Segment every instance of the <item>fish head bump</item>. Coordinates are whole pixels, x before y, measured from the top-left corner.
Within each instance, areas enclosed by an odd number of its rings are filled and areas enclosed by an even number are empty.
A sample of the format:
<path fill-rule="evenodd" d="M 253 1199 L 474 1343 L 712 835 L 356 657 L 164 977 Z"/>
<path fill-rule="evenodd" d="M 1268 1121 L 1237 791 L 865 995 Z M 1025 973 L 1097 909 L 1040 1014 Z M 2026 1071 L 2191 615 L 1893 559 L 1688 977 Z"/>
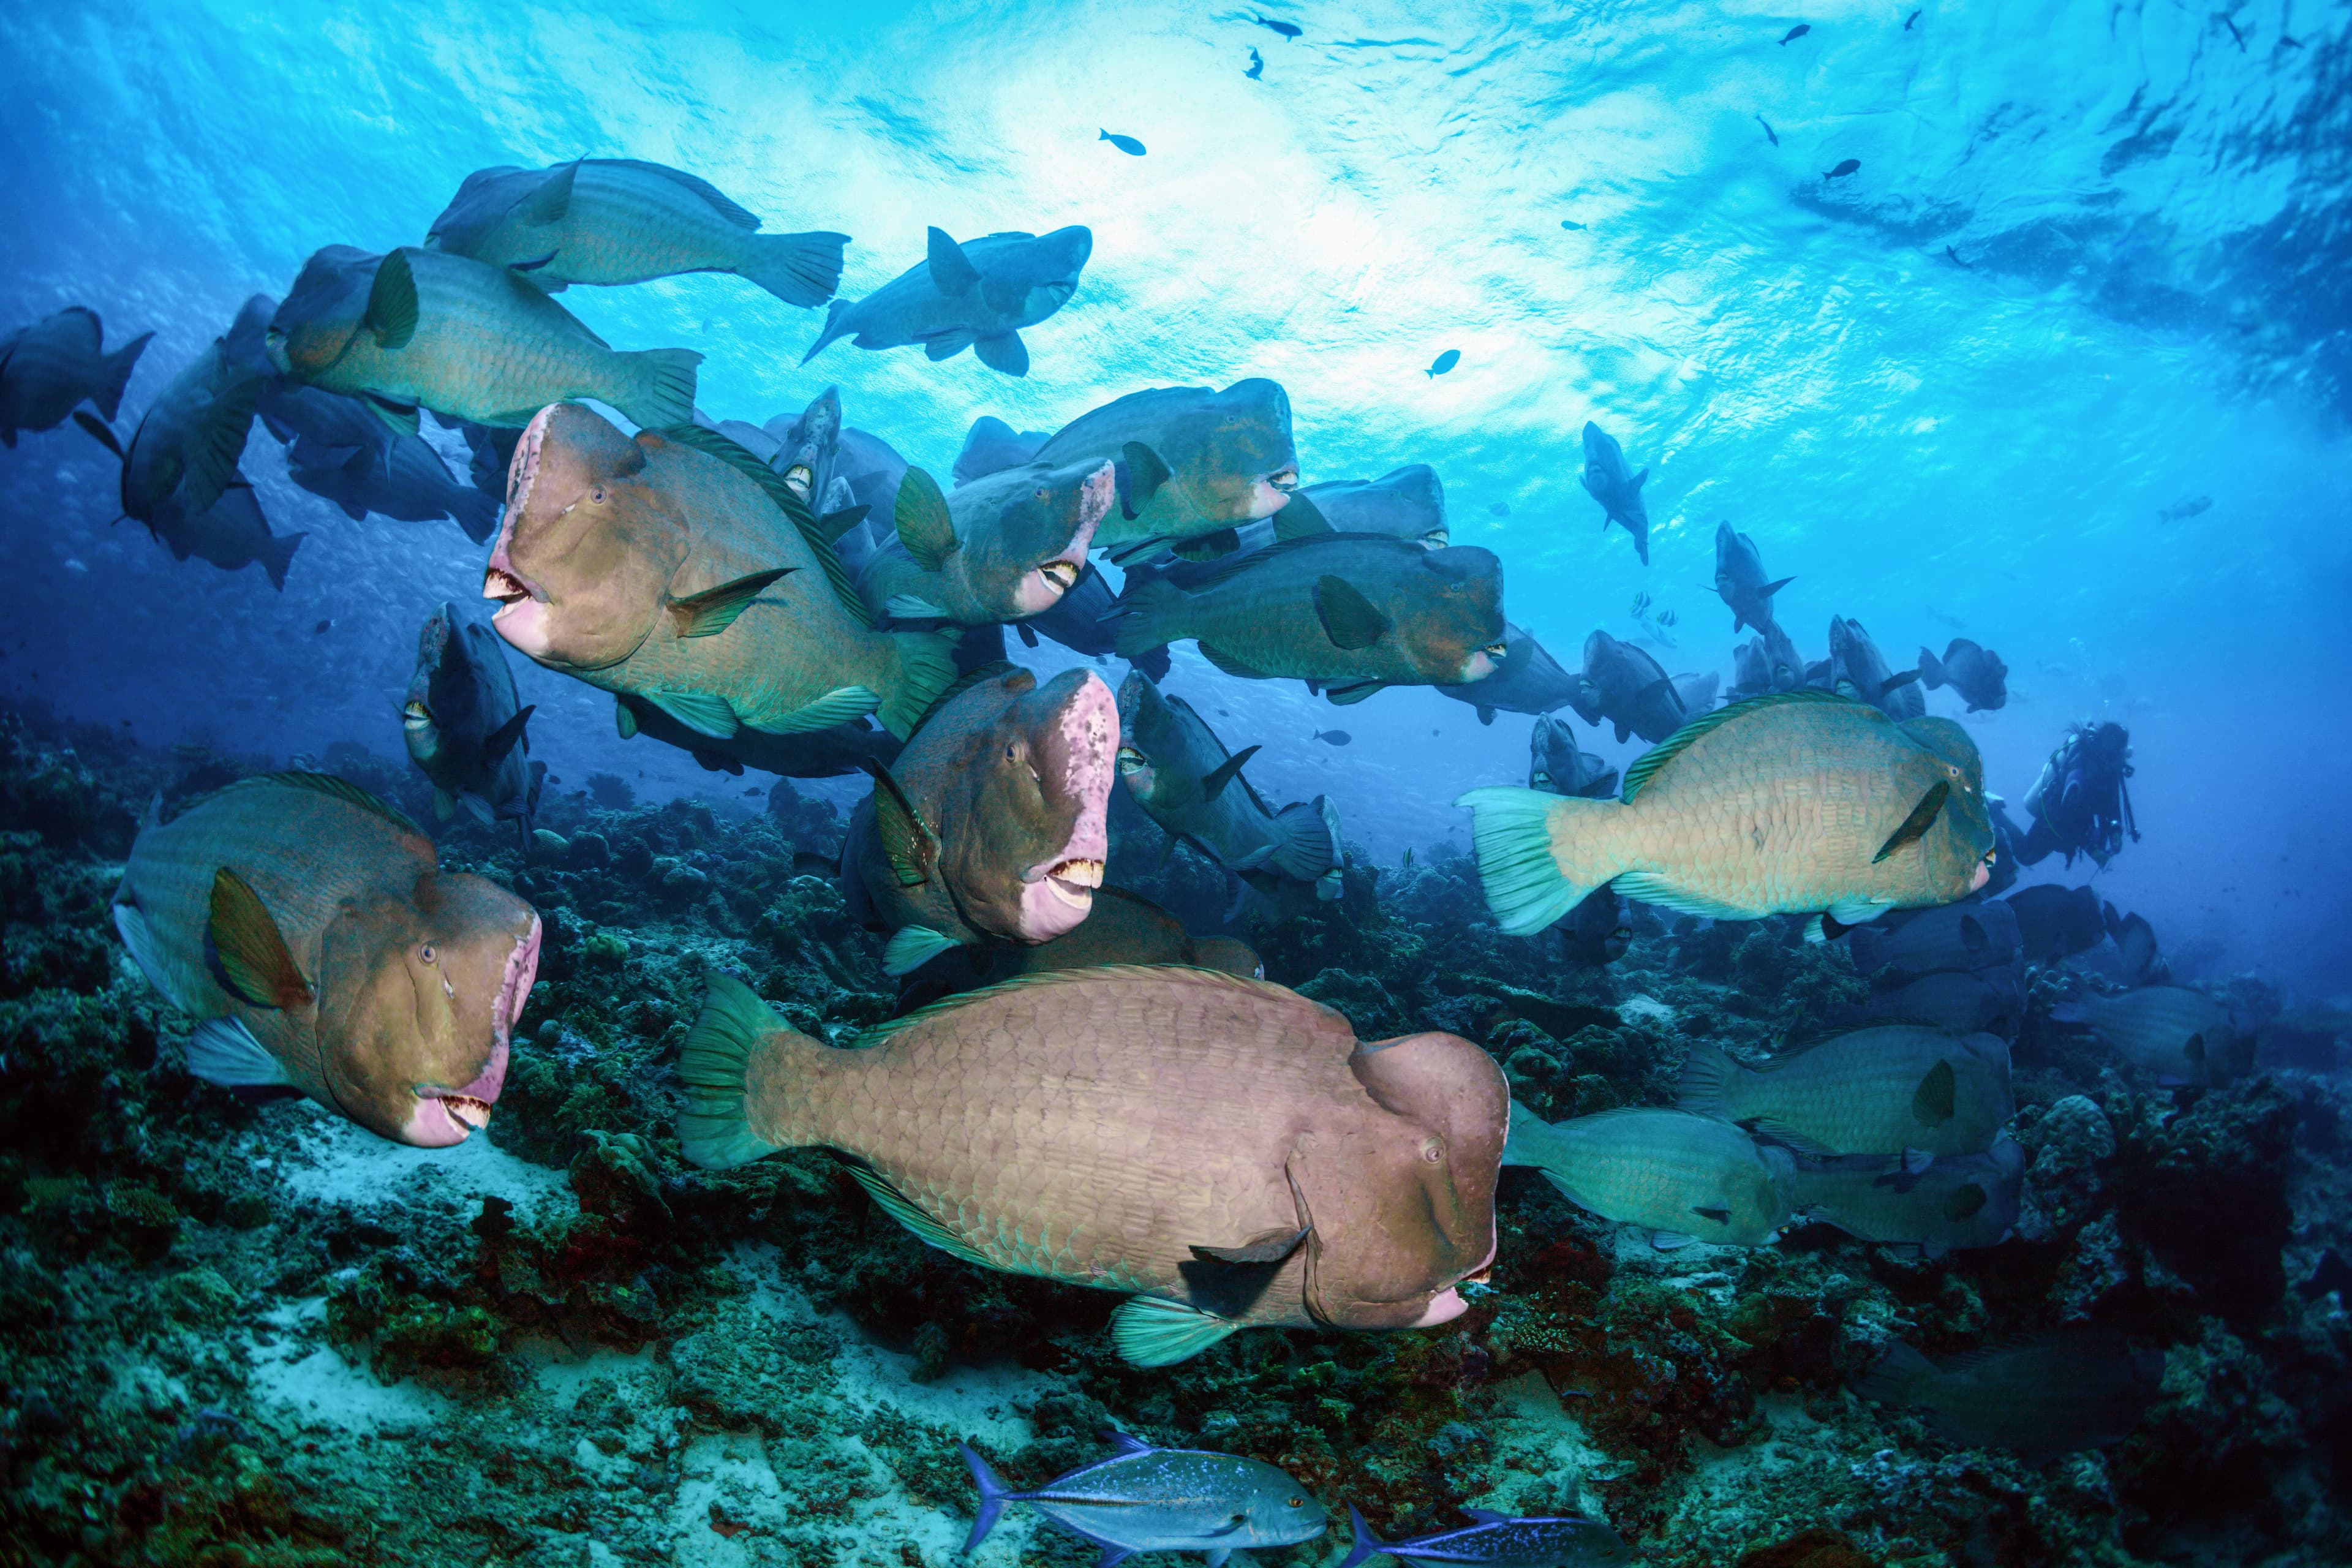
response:
<path fill-rule="evenodd" d="M 388 893 L 346 904 L 329 925 L 322 941 L 317 1002 L 321 1067 L 335 1102 L 351 1118 L 387 1139 L 425 1148 L 454 1145 L 485 1123 L 504 1083 L 512 1031 L 535 979 L 542 931 L 532 907 L 488 879 L 467 874 L 425 871 L 405 896 Z"/>
<path fill-rule="evenodd" d="M 300 382 L 321 374 L 341 360 L 362 329 L 382 255 L 335 244 L 312 254 L 264 331 L 264 352 L 278 371 Z"/>
<path fill-rule="evenodd" d="M 1496 1062 L 1477 1047 L 1451 1034 L 1433 1032 L 1360 1047 L 1349 1058 L 1350 1070 L 1369 1099 L 1349 1137 L 1313 1147 L 1296 1158 L 1294 1170 L 1313 1226 L 1305 1284 L 1307 1306 L 1323 1321 L 1352 1328 L 1425 1327 L 1449 1321 L 1467 1310 L 1457 1286 L 1491 1268 L 1496 1248 L 1495 1193 L 1509 1115 L 1508 1088 Z"/>
<path fill-rule="evenodd" d="M 1229 522 L 1254 521 L 1273 515 L 1287 504 L 1300 479 L 1287 391 L 1265 378 L 1249 378 L 1209 396 L 1194 421 L 1189 459 L 1173 462 L 1178 475 L 1192 489 L 1194 503 L 1203 516 Z M 1176 452 L 1161 454 L 1174 460 Z"/>
<path fill-rule="evenodd" d="M 1011 317 L 1015 326 L 1032 325 L 1052 316 L 1074 295 L 1091 254 L 1093 236 L 1086 226 L 1068 226 L 1022 244 L 1013 262 L 1014 280 L 1026 286 L 1026 294 Z"/>
<path fill-rule="evenodd" d="M 1116 470 L 1111 462 L 1058 468 L 1046 464 L 1027 464 L 976 481 L 991 488 L 989 525 L 973 530 L 962 551 L 966 580 L 989 608 L 1014 620 L 1052 609 L 1083 576 L 1093 535 L 1117 499 Z"/>
<path fill-rule="evenodd" d="M 541 663 L 572 670 L 603 668 L 629 658 L 654 630 L 667 601 L 668 584 L 689 551 L 688 529 L 669 498 L 646 477 L 646 449 L 581 404 L 558 403 L 542 409 L 526 428 L 510 463 L 506 508 L 484 577 L 483 597 L 499 602 L 492 625 L 508 643 Z"/>
<path fill-rule="evenodd" d="M 994 935 L 1031 943 L 1047 941 L 1079 925 L 1091 910 L 1108 852 L 1108 804 L 1119 747 L 1119 717 L 1111 689 L 1090 670 L 1071 669 L 1041 685 L 1023 669 L 957 699 L 977 717 L 992 705 L 992 717 L 961 724 L 949 798 L 941 808 L 942 868 L 969 920 Z"/>
<path fill-rule="evenodd" d="M 1413 666 L 1434 680 L 1449 685 L 1484 680 L 1502 668 L 1510 652 L 1502 607 L 1502 574 L 1499 560 L 1490 552 L 1476 546 L 1453 546 L 1423 552 L 1413 564 L 1427 576 L 1418 579 L 1411 613 L 1400 617 L 1399 636 Z"/>

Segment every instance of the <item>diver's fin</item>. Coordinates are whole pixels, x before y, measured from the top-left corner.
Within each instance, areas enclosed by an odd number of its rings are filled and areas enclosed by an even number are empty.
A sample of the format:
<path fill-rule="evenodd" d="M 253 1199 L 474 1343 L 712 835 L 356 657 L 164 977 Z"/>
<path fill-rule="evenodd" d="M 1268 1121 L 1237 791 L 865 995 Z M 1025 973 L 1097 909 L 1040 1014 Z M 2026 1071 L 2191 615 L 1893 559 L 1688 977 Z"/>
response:
<path fill-rule="evenodd" d="M 1204 799 L 1215 799 L 1238 776 L 1243 767 L 1262 748 L 1254 744 L 1230 756 L 1215 769 L 1202 778 L 1202 786 Z"/>
<path fill-rule="evenodd" d="M 1129 1363 L 1149 1368 L 1171 1365 L 1191 1359 L 1241 1330 L 1243 1323 L 1157 1297 L 1139 1295 L 1129 1298 L 1112 1315 L 1110 1330 L 1115 1346 Z"/>
<path fill-rule="evenodd" d="M 224 991 L 257 1008 L 286 1009 L 311 1002 L 313 990 L 301 974 L 278 925 L 251 887 L 233 870 L 224 866 L 215 870 L 205 941 L 207 966 Z"/>
<path fill-rule="evenodd" d="M 750 574 L 690 595 L 672 598 L 667 606 L 676 623 L 678 636 L 683 638 L 707 637 L 726 630 L 762 591 L 798 568 L 784 566 Z"/>
<path fill-rule="evenodd" d="M 1923 839 L 1945 805 L 1950 792 L 1949 780 L 1938 780 L 1928 790 L 1905 820 L 1887 839 L 1873 858 L 1873 865 L 1882 862 L 1906 846 Z"/>
<path fill-rule="evenodd" d="M 280 1063 L 258 1041 L 243 1020 L 232 1017 L 213 1017 L 197 1024 L 186 1046 L 186 1065 L 191 1075 L 224 1088 L 294 1087 L 294 1083 Z"/>

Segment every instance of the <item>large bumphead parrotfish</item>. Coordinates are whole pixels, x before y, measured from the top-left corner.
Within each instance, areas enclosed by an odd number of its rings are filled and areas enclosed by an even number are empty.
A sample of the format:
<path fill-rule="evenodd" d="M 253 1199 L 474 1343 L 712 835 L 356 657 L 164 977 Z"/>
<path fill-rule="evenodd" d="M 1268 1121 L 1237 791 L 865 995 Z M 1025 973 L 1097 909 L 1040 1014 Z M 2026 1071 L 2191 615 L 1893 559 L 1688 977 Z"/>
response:
<path fill-rule="evenodd" d="M 73 305 L 0 340 L 0 445 L 14 447 L 19 431 L 44 431 L 60 425 L 78 405 L 88 401 L 107 424 L 115 420 L 125 385 L 153 333 L 144 333 L 110 353 L 103 350 L 101 322 L 97 311 Z"/>
<path fill-rule="evenodd" d="M 1809 666 L 1787 632 L 1775 622 L 1768 622 L 1757 636 L 1734 647 L 1735 677 L 1733 695 L 1741 697 L 1796 689 L 1806 685 Z"/>
<path fill-rule="evenodd" d="M 385 1138 L 426 1148 L 453 1145 L 487 1122 L 506 1075 L 509 1039 L 535 978 L 541 927 L 532 908 L 483 877 L 438 870 L 434 845 L 413 823 L 366 792 L 330 775 L 293 773 L 246 778 L 201 799 L 167 823 L 152 818 L 138 836 L 113 900 L 114 923 L 144 974 L 178 1007 L 200 1020 L 188 1046 L 190 1072 L 232 1089 L 295 1089 Z"/>
<path fill-rule="evenodd" d="M 711 271 L 737 274 L 790 304 L 808 308 L 826 301 L 838 285 L 846 235 L 826 231 L 762 235 L 761 220 L 699 177 L 666 165 L 635 160 L 583 158 L 541 169 L 488 167 L 471 174 L 427 234 L 426 247 L 506 268 L 552 293 L 570 284 L 622 285 L 688 272 Z"/>
<path fill-rule="evenodd" d="M 1777 912 L 1822 912 L 1808 936 L 1818 941 L 1888 910 L 1956 901 L 1987 881 L 1993 839 L 1977 748 L 1957 722 L 1930 717 L 1898 724 L 1864 704 L 1810 690 L 1746 700 L 1696 720 L 1627 769 L 1622 804 L 1559 796 L 1503 785 L 1473 790 L 1456 802 L 1474 810 L 1474 839 L 1488 904 L 1504 931 L 1528 935 L 1549 925 L 1597 887 L 1613 882 L 1620 894 L 1685 913 L 1745 921 Z"/>
<path fill-rule="evenodd" d="M 1339 532 L 1383 533 L 1418 542 L 1433 550 L 1451 543 L 1442 480 L 1429 465 L 1417 463 L 1402 467 L 1370 480 L 1329 480 L 1305 487 L 1297 492 Z"/>
<path fill-rule="evenodd" d="M 1918 668 L 1895 674 L 1859 621 L 1850 618 L 1832 616 L 1829 633 L 1831 653 L 1826 689 L 1839 695 L 1866 702 L 1898 721 L 1915 719 L 1926 713 L 1925 699 L 1918 684 Z"/>
<path fill-rule="evenodd" d="M 1949 686 L 1965 700 L 1968 711 L 1994 710 L 2004 707 L 2008 699 L 2006 681 L 2008 668 L 1998 654 L 1967 637 L 1951 638 L 1940 659 L 1928 647 L 1920 648 L 1917 663 L 1922 684 L 1930 690 Z"/>
<path fill-rule="evenodd" d="M 1507 622 L 1504 638 L 1505 652 L 1491 675 L 1467 685 L 1442 684 L 1435 689 L 1443 695 L 1473 705 L 1482 724 L 1491 724 L 1498 711 L 1544 715 L 1576 703 L 1580 694 L 1577 678 L 1569 674 L 1532 635 Z"/>
<path fill-rule="evenodd" d="M 1733 1122 L 1803 1152 L 1830 1155 L 1909 1152 L 1926 1155 L 1972 1154 L 1989 1148 L 2014 1110 L 2008 1045 L 1991 1035 L 1958 1036 L 1929 1026 L 1892 1025 L 1840 1035 L 1753 1068 L 1740 1066 L 1711 1042 L 1694 1044 L 1682 1072 L 1677 1099 L 1680 1108 Z"/>
<path fill-rule="evenodd" d="M 1122 464 L 1120 502 L 1097 529 L 1095 543 L 1118 560 L 1155 550 L 1165 542 L 1215 533 L 1276 513 L 1287 505 L 1299 482 L 1290 405 L 1285 389 L 1273 381 L 1253 377 L 1219 391 L 1205 387 L 1157 388 L 1127 395 L 1072 420 L 1038 448 L 1033 460 L 1056 465 L 1110 460 Z M 1129 447 L 1143 447 L 1158 463 L 1134 460 Z"/>
<path fill-rule="evenodd" d="M 2150 984 L 2111 995 L 2091 993 L 2053 1006 L 2050 1016 L 2056 1022 L 2084 1026 L 2094 1038 L 2134 1067 L 2154 1075 L 2160 1084 L 2200 1087 L 2224 1086 L 2252 1064 L 2243 1058 L 2251 1047 L 2251 1037 L 2242 1038 L 2231 1005 L 2192 987 Z"/>
<path fill-rule="evenodd" d="M 382 255 L 331 245 L 311 256 L 267 330 L 267 351 L 281 373 L 307 384 L 362 398 L 394 427 L 415 434 L 417 407 L 492 426 L 524 426 L 539 410 L 563 398 L 593 397 L 607 403 L 636 425 L 656 428 L 686 424 L 692 416 L 699 353 L 679 348 L 617 353 L 556 301 L 509 269 L 441 251 L 405 247 Z"/>
<path fill-rule="evenodd" d="M 1360 1044 L 1342 1016 L 1276 985 L 1193 969 L 1112 967 L 1025 977 L 879 1026 L 851 1050 L 834 1050 L 792 1030 L 742 984 L 714 973 L 705 1010 L 680 1052 L 688 1102 L 678 1124 L 687 1158 L 708 1168 L 737 1165 L 787 1147 L 830 1147 L 884 1209 L 925 1241 L 971 1263 L 1129 1294 L 1112 1320 L 1112 1338 L 1129 1362 L 1170 1365 L 1251 1326 L 1379 1330 L 1436 1326 L 1467 1310 L 1458 1287 L 1488 1268 L 1496 1250 L 1494 1195 L 1509 1103 L 1500 1068 L 1476 1045 L 1441 1032 Z"/>
<path fill-rule="evenodd" d="M 1760 632 L 1775 624 L 1772 597 L 1795 579 L 1791 576 L 1768 582 L 1758 546 L 1749 535 L 1734 531 L 1727 521 L 1718 524 L 1716 536 L 1717 561 L 1714 580 L 1716 591 L 1734 615 L 1734 633 L 1748 627 Z"/>
<path fill-rule="evenodd" d="M 1603 531 L 1612 521 L 1625 528 L 1633 539 L 1639 558 L 1645 566 L 1649 560 L 1649 521 L 1641 490 L 1649 475 L 1648 468 L 1633 473 L 1618 441 L 1589 420 L 1582 430 L 1583 468 L 1580 479 L 1584 488 L 1604 510 Z"/>
<path fill-rule="evenodd" d="M 826 326 L 801 362 L 805 363 L 836 339 L 848 336 L 857 347 L 873 350 L 919 344 L 932 362 L 946 360 L 970 347 L 982 363 L 1006 375 L 1025 376 L 1031 359 L 1019 330 L 1040 323 L 1056 312 L 1074 294 L 1091 253 L 1091 230 L 1073 225 L 1041 237 L 1024 232 L 996 233 L 960 244 L 936 226 L 929 229 L 927 259 L 859 301 L 837 300 L 830 305 Z"/>
<path fill-rule="evenodd" d="M 1118 691 L 1121 743 L 1118 753 L 1118 773 L 1130 796 L 1171 837 L 1183 839 L 1238 875 L 1269 874 L 1312 885 L 1323 900 L 1339 897 L 1342 853 L 1337 813 L 1326 796 L 1273 810 L 1250 784 L 1242 771 L 1257 746 L 1233 754 L 1197 711 L 1180 696 L 1165 694 L 1140 671 L 1129 671 Z"/>
<path fill-rule="evenodd" d="M 1907 1155 L 1875 1153 L 1820 1158 L 1799 1156 L 1788 1187 L 1800 1215 L 1830 1224 L 1865 1242 L 1917 1247 L 1928 1253 L 1997 1246 L 2011 1235 L 2021 1214 L 2026 1160 L 2021 1145 L 2003 1136 L 1983 1153 L 1937 1156 L 1924 1163 Z"/>
<path fill-rule="evenodd" d="M 931 633 L 877 633 L 813 516 L 771 468 L 725 437 L 691 425 L 627 437 L 587 407 L 554 404 L 533 417 L 515 454 L 505 520 L 487 568 L 483 596 L 501 602 L 492 624 L 508 643 L 540 663 L 618 694 L 644 699 L 694 732 L 724 742 L 744 728 L 781 734 L 826 729 L 873 713 L 902 738 L 954 679 L 950 645 Z"/>
<path fill-rule="evenodd" d="M 1582 752 L 1568 722 L 1548 714 L 1537 719 L 1531 731 L 1528 788 L 1545 793 L 1600 799 L 1612 798 L 1618 791 L 1619 771 L 1596 754 Z"/>
<path fill-rule="evenodd" d="M 1671 1249 L 1695 1239 L 1718 1245 L 1750 1247 L 1772 1242 L 1791 1217 L 1788 1182 L 1795 1162 L 1787 1150 L 1759 1143 L 1727 1121 L 1679 1110 L 1634 1107 L 1547 1123 L 1514 1102 L 1504 1163 L 1533 1166 L 1569 1200 L 1605 1219 L 1647 1226 L 1660 1249 Z"/>
<path fill-rule="evenodd" d="M 1118 711 L 1109 689 L 1092 671 L 1071 668 L 1041 686 L 1027 670 L 1002 665 L 972 678 L 926 719 L 890 769 L 872 768 L 876 790 L 852 815 L 843 862 L 843 885 L 853 914 L 873 928 L 894 931 L 884 958 L 887 973 L 905 974 L 952 946 L 1004 942 L 1040 943 L 1070 931 L 1087 917 L 1108 853 L 1108 808 L 1119 739 Z"/>
<path fill-rule="evenodd" d="M 445 820 L 461 808 L 485 827 L 503 818 L 516 821 L 527 837 L 546 768 L 530 762 L 527 727 L 533 709 L 520 705 L 503 647 L 486 625 L 459 619 L 446 600 L 429 615 L 420 632 L 417 662 L 403 708 L 404 737 L 409 755 L 434 787 L 436 812 Z"/>
<path fill-rule="evenodd" d="M 2130 1435 L 2162 1384 L 2166 1357 L 2162 1351 L 2137 1351 L 2102 1333 L 2057 1333 L 1965 1354 L 1938 1366 L 1915 1349 L 1898 1342 L 1855 1385 L 1856 1391 L 1874 1402 L 1915 1409 L 1939 1436 L 1961 1447 L 2009 1448 L 2034 1459 L 2112 1444 Z"/>
<path fill-rule="evenodd" d="M 960 486 L 1003 468 L 1031 462 L 1051 433 L 1016 430 L 994 416 L 981 416 L 973 422 L 951 469 L 951 479 Z"/>
<path fill-rule="evenodd" d="M 1204 657 L 1228 674 L 1245 679 L 1293 678 L 1317 681 L 1334 703 L 1360 702 L 1390 685 L 1465 684 L 1486 679 L 1505 655 L 1501 564 L 1490 552 L 1474 546 L 1432 551 L 1389 536 L 1318 533 L 1294 539 L 1238 559 L 1163 574 L 1131 574 L 1116 629 L 1118 651 L 1128 658 L 1186 637 L 1196 640 Z"/>
<path fill-rule="evenodd" d="M 895 540 L 880 548 L 857 574 L 860 591 L 877 619 L 950 621 L 974 627 L 1021 620 L 1054 607 L 1083 575 L 1095 531 L 1116 500 L 1113 464 L 1105 462 L 1058 468 L 1037 462 L 1003 469 L 946 493 L 923 468 L 908 469 L 894 504 Z"/>
<path fill-rule="evenodd" d="M 1664 742 L 1690 720 L 1679 689 L 1654 658 L 1643 649 L 1597 628 L 1588 637 L 1584 649 L 1584 666 L 1570 704 L 1588 723 L 1610 723 L 1620 744 L 1634 734 L 1654 744 Z"/>

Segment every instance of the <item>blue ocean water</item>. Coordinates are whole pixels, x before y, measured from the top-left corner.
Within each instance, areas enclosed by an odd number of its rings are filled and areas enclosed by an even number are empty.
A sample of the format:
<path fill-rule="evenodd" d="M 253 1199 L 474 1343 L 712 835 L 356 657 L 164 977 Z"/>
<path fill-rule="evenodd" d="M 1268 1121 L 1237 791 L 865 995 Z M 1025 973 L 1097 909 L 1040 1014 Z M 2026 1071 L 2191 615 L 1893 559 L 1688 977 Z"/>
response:
<path fill-rule="evenodd" d="M 1454 538 L 1503 557 L 1508 612 L 1570 663 L 1591 627 L 1634 637 L 1633 596 L 1677 612 L 1668 669 L 1729 672 L 1729 617 L 1708 588 L 1719 520 L 1757 537 L 1801 649 L 1819 658 L 1832 614 L 1862 618 L 1895 663 L 1963 633 L 2007 658 L 2011 703 L 1971 721 L 1993 788 L 2015 800 L 2071 719 L 2116 717 L 2132 728 L 2142 841 L 2095 879 L 2103 895 L 2158 920 L 2170 947 L 2323 993 L 2352 975 L 2352 837 L 2340 807 L 2352 522 L 2352 50 L 2341 12 L 2316 5 L 1833 5 L 1799 11 L 1688 5 L 1303 6 L 1297 41 L 1255 25 L 1251 8 L 1136 5 L 906 5 L 247 7 L 225 5 L 6 6 L 0 322 L 89 303 L 116 337 L 157 332 L 125 404 L 132 414 L 257 291 L 280 292 L 316 247 L 412 244 L 471 168 L 616 153 L 690 167 L 782 228 L 849 232 L 843 294 L 860 296 L 919 259 L 927 225 L 959 235 L 1088 224 L 1096 249 L 1076 298 L 1030 337 L 1030 375 L 837 345 L 799 366 L 821 321 L 724 275 L 568 293 L 564 302 L 617 346 L 702 350 L 701 408 L 757 423 L 837 384 L 848 420 L 942 471 L 978 414 L 1043 430 L 1130 389 L 1271 376 L 1289 389 L 1307 482 L 1428 461 L 1444 479 Z M 285 755 L 350 738 L 397 757 L 394 710 L 425 608 L 478 593 L 481 555 L 449 524 L 357 523 L 284 481 L 272 442 L 256 438 L 247 466 L 278 531 L 308 533 L 286 588 L 171 558 L 116 512 L 111 460 L 68 426 L 0 454 L 0 500 L 14 531 L 5 689 L 139 735 Z M 1527 721 L 1400 689 L 1339 715 L 1295 685 L 1232 682 L 1182 649 L 1177 669 L 1235 744 L 1265 742 L 1253 776 L 1271 797 L 1327 791 L 1375 859 L 1467 833 L 1459 791 L 1522 776 Z M 537 753 L 567 780 L 610 767 L 655 796 L 710 783 L 683 755 L 615 738 L 601 695 L 525 666 Z M 1644 569 L 1578 485 L 1577 431 L 1591 417 L 1652 469 L 1653 563 Z M 1345 751 L 1305 740 L 1336 720 L 1356 735 Z"/>

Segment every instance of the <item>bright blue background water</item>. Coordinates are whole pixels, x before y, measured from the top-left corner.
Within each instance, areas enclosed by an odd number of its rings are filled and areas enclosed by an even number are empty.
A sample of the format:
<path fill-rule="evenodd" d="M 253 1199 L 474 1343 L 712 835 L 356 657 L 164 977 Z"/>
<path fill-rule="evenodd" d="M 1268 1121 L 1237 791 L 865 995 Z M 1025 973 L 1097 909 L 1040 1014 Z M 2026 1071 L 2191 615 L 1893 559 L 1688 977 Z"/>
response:
<path fill-rule="evenodd" d="M 472 167 L 621 153 L 692 168 L 782 228 L 852 233 L 844 293 L 860 295 L 920 258 L 923 232 L 1092 226 L 1095 258 L 1072 305 L 1031 333 L 1031 377 L 837 346 L 799 369 L 819 319 L 719 276 L 563 296 L 616 346 L 702 349 L 704 409 L 758 422 L 838 383 L 849 419 L 942 472 L 978 413 L 1043 429 L 1135 387 L 1272 375 L 1290 388 L 1308 481 L 1430 461 L 1445 479 L 1454 537 L 1504 556 L 1509 611 L 1570 664 L 1592 626 L 1634 635 L 1627 605 L 1644 588 L 1681 619 L 1669 669 L 1729 668 L 1729 616 L 1708 589 L 1717 519 L 1757 536 L 1801 648 L 1820 658 L 1833 612 L 1864 619 L 1899 667 L 1963 626 L 2011 665 L 2011 707 L 1972 722 L 1995 788 L 2018 797 L 2068 718 L 2106 713 L 2132 725 L 2143 842 L 2100 879 L 2109 897 L 2154 916 L 2171 947 L 2328 990 L 2352 976 L 2352 835 L 2345 826 L 2352 385 L 2352 49 L 2342 8 L 2265 0 L 2232 13 L 2243 47 L 2205 6 L 2039 4 L 1905 5 L 1268 7 L 1307 31 L 1288 43 L 1234 9 L 1119 5 L 793 7 L 38 5 L 1 8 L 0 327 L 86 301 L 117 336 L 158 330 L 125 405 L 134 415 L 254 290 L 280 291 L 316 246 L 412 244 Z M 247 463 L 279 530 L 310 532 L 286 590 L 170 557 L 114 513 L 112 464 L 69 427 L 0 454 L 7 689 L 140 733 L 286 753 L 350 736 L 397 755 L 394 706 L 431 602 L 477 594 L 481 555 L 449 524 L 358 523 L 285 483 L 275 444 L 257 433 Z M 1185 652 L 1177 671 L 1275 796 L 1327 789 L 1378 858 L 1456 834 L 1458 789 L 1523 775 L 1527 721 L 1403 690 L 1341 713 L 1296 688 L 1223 681 Z M 714 786 L 677 752 L 613 739 L 606 699 L 524 668 L 538 752 L 571 781 L 611 766 L 652 792 Z M 1654 563 L 1644 570 L 1578 487 L 1576 431 L 1591 416 L 1653 469 Z M 1105 126 L 1150 145 L 1133 160 L 1095 139 Z M 2211 510 L 2162 524 L 2158 509 L 2198 494 Z M 1357 736 L 1343 752 L 1305 739 L 1335 722 Z M 1446 347 L 1464 358 L 1442 381 L 1421 373 Z"/>

